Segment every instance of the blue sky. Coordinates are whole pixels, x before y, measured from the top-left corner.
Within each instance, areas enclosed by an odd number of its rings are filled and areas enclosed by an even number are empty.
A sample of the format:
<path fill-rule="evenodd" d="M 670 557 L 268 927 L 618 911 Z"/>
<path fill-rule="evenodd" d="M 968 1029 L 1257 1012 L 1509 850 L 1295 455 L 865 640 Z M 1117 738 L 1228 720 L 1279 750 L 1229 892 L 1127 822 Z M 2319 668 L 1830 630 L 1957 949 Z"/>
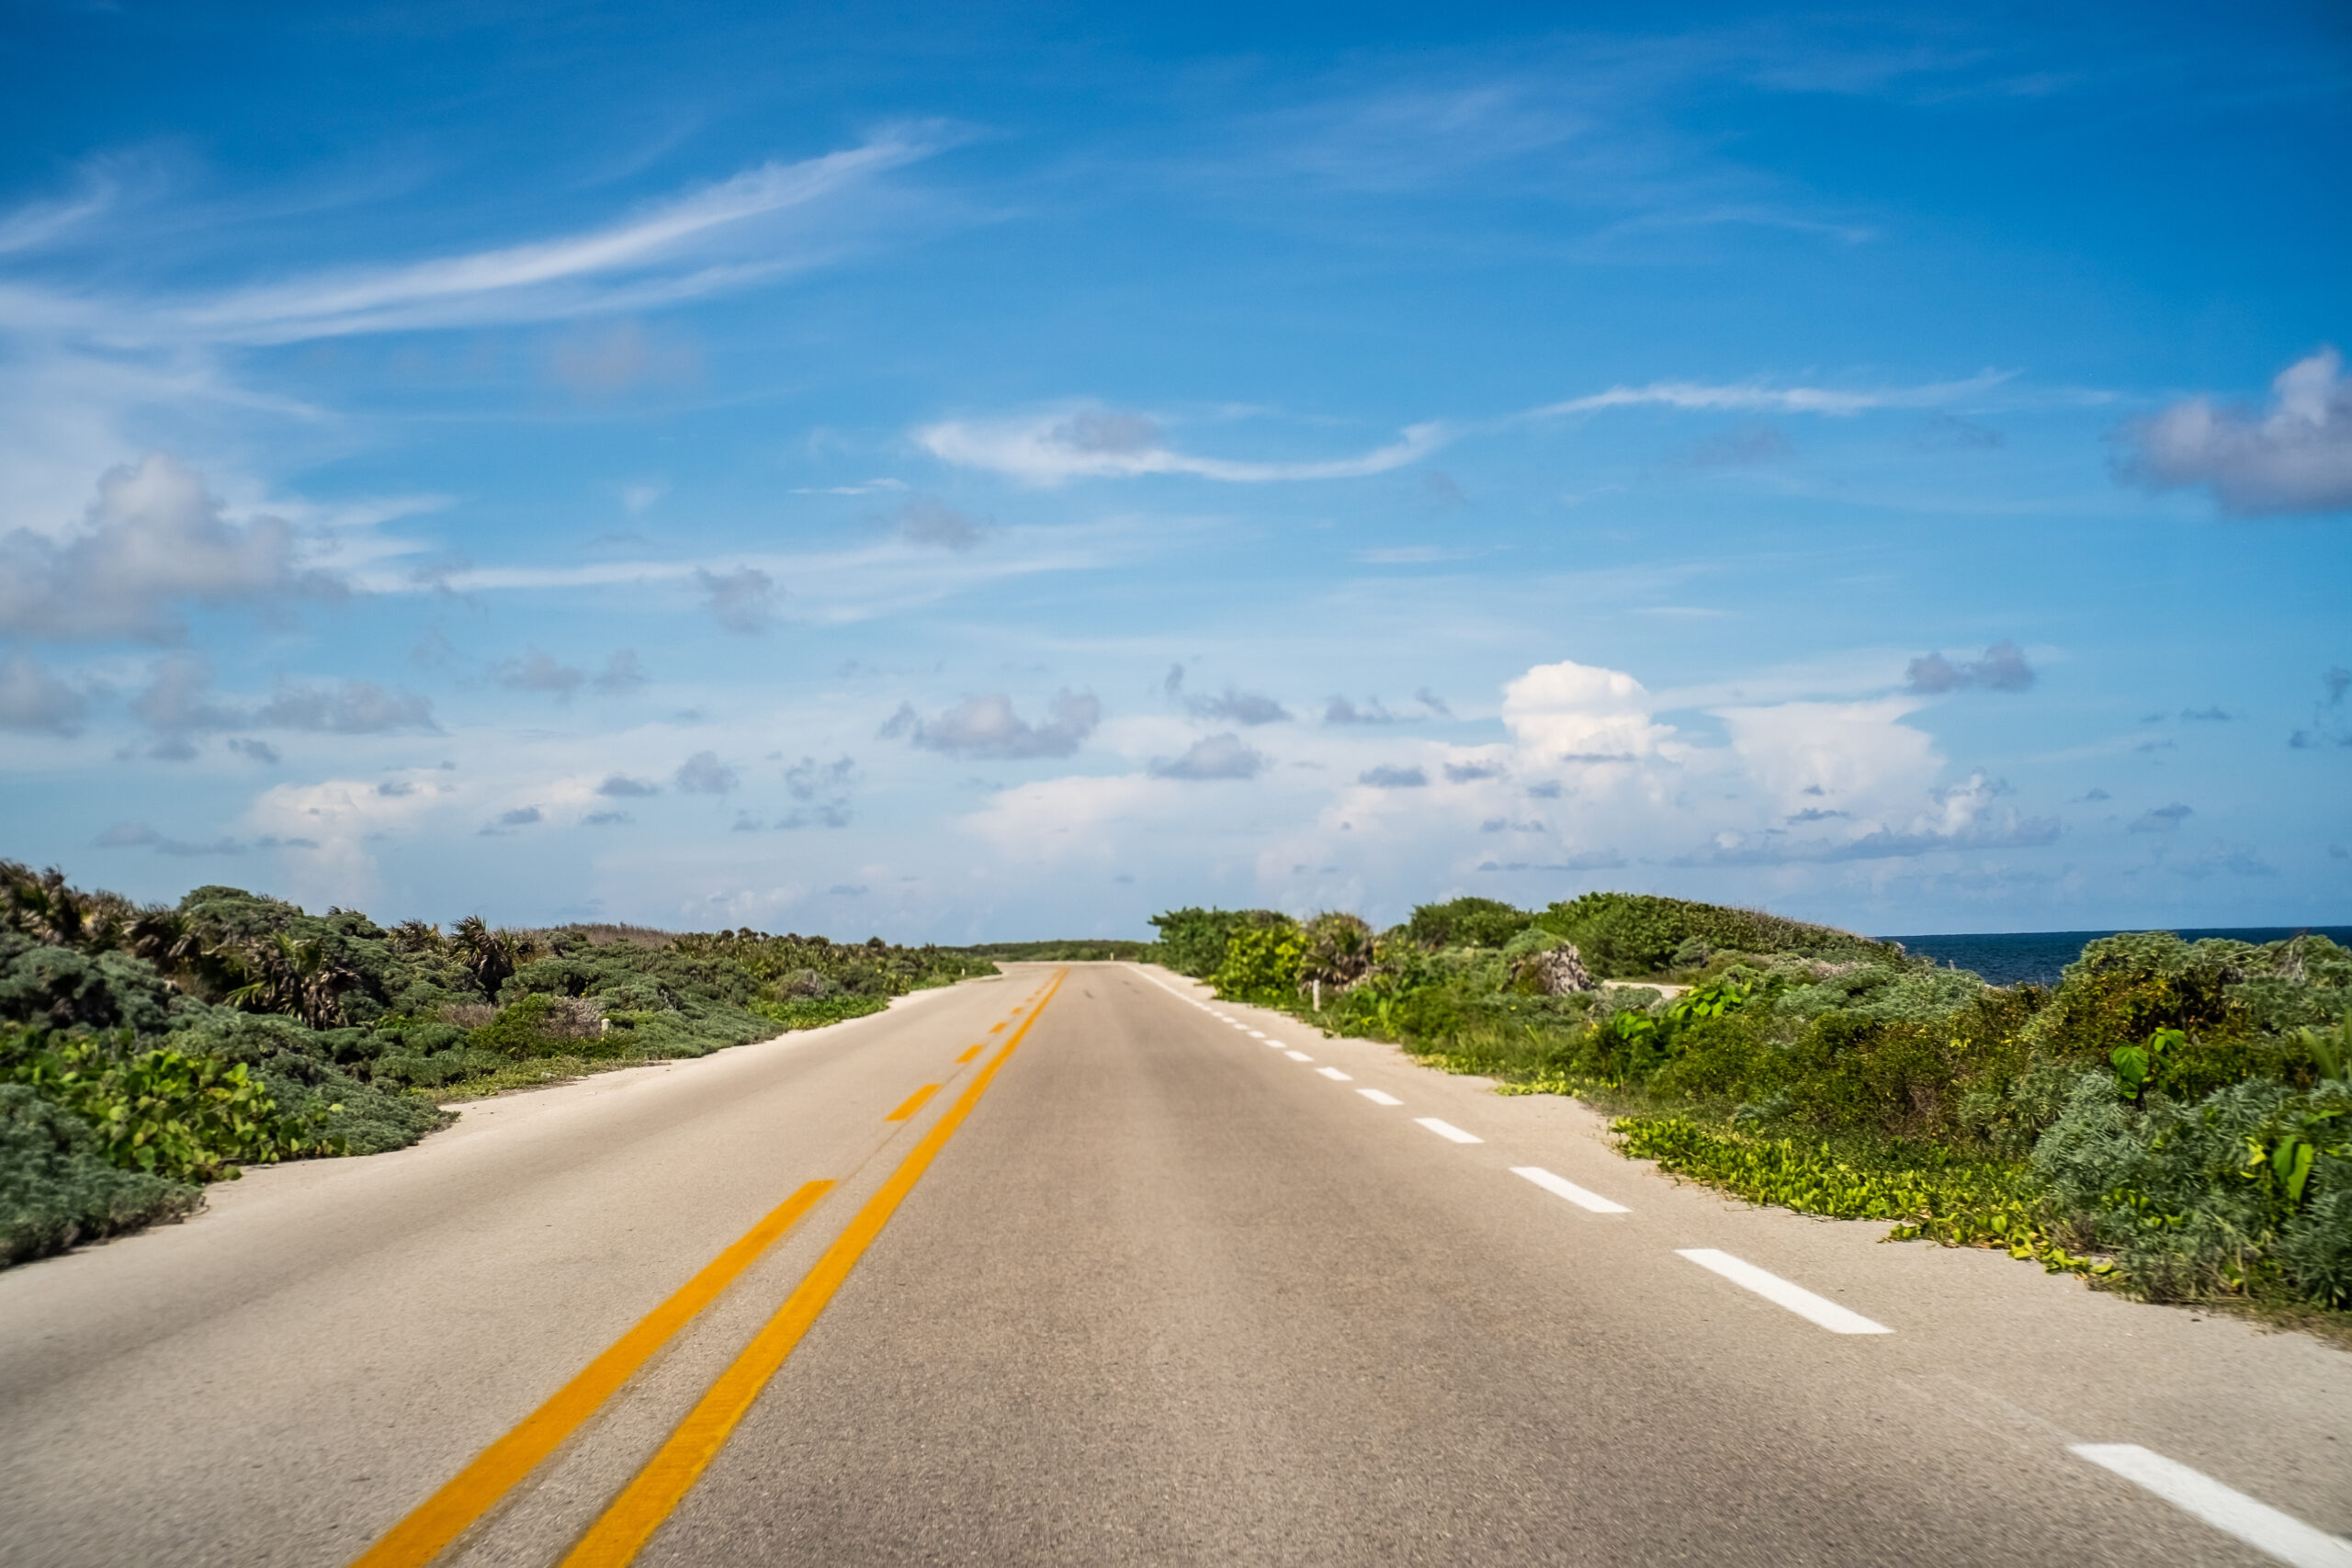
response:
<path fill-rule="evenodd" d="M 1355 908 L 1380 921 L 1461 892 L 1539 903 L 1604 886 L 1740 902 L 1879 931 L 2352 921 L 2352 22 L 2327 5 L 1788 12 L 1724 7 L 975 8 L 461 5 L 288 8 L 16 5 L 0 66 L 0 852 L 147 897 L 220 880 L 393 917 L 618 919 L 952 940 L 1145 932 L 1150 912 L 1185 902 Z"/>

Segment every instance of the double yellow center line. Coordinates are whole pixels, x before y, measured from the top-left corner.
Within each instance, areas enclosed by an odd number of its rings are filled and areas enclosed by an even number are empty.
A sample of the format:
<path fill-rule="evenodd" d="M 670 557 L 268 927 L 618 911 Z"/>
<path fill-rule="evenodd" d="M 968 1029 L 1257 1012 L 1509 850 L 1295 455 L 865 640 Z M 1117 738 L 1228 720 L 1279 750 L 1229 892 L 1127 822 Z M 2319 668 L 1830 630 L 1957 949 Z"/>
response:
<path fill-rule="evenodd" d="M 567 1556 L 561 1568 L 624 1568 L 682 1501 L 981 1096 L 1067 977 L 1057 972 L 1021 1023 L 820 1258 L 796 1290 Z M 802 1187 L 369 1549 L 351 1568 L 420 1568 L 435 1557 L 549 1456 L 659 1349 L 837 1184 L 819 1179 Z M 887 1119 L 910 1119 L 940 1086 L 927 1086 Z"/>

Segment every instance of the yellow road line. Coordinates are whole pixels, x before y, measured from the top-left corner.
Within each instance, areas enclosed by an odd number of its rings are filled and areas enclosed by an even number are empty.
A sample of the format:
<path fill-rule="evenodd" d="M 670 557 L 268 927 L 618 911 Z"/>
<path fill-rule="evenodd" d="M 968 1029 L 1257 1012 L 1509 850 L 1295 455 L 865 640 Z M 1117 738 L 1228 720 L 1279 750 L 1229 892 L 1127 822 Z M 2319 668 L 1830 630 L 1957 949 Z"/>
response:
<path fill-rule="evenodd" d="M 973 1044 L 955 1059 L 957 1064 L 967 1064 L 976 1058 L 984 1048 L 982 1044 Z"/>
<path fill-rule="evenodd" d="M 830 1179 L 806 1183 L 639 1322 L 523 1421 L 486 1450 L 356 1561 L 352 1568 L 415 1568 L 429 1562 L 548 1456 L 652 1355 L 836 1185 Z"/>
<path fill-rule="evenodd" d="M 856 1215 L 773 1317 L 562 1562 L 561 1568 L 625 1568 L 693 1487 L 777 1372 L 988 1087 L 1043 1010 L 1042 1001 Z M 1063 976 L 1057 975 L 1045 999 L 1048 1002 Z"/>
<path fill-rule="evenodd" d="M 994 1033 L 1002 1032 L 1006 1027 L 1006 1023 L 999 1022 L 989 1026 L 988 1032 Z"/>
<path fill-rule="evenodd" d="M 910 1119 L 942 1086 L 938 1084 L 930 1084 L 922 1087 L 886 1117 L 886 1121 L 901 1122 Z"/>

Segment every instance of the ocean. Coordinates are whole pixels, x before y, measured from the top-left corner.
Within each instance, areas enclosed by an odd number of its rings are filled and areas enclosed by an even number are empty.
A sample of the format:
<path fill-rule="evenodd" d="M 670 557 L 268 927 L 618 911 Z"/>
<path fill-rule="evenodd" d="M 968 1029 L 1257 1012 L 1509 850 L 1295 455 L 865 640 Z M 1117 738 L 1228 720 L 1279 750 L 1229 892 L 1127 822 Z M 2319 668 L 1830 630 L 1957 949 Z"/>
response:
<path fill-rule="evenodd" d="M 1879 939 L 1899 942 L 1907 952 L 1976 973 L 1994 985 L 2011 985 L 2030 982 L 2054 987 L 2064 966 L 2075 961 L 2088 942 L 2120 933 L 2109 931 L 1905 935 Z M 2305 933 L 2324 936 L 2341 945 L 2352 947 L 2352 926 L 2315 926 L 2308 927 L 2181 929 L 2176 933 L 2185 939 L 2222 938 L 2255 943 L 2277 942 Z"/>

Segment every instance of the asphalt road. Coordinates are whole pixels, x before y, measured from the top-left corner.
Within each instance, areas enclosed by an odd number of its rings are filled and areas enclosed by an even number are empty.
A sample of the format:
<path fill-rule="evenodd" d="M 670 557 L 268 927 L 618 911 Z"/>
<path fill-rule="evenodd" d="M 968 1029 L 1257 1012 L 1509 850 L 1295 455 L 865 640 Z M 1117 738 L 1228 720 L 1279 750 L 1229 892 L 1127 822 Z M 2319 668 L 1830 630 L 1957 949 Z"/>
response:
<path fill-rule="evenodd" d="M 192 1222 L 0 1274 L 0 1564 L 645 1563 L 1908 1563 L 2352 1564 L 2352 1357 L 2301 1337 L 2109 1299 L 1996 1255 L 1876 1242 L 1883 1229 L 1746 1209 L 1613 1156 L 1582 1107 L 1418 1069 L 1387 1046 L 1329 1039 L 1134 965 L 1024 966 L 822 1032 L 474 1105 L 458 1126 L 401 1154 L 254 1172 Z"/>

